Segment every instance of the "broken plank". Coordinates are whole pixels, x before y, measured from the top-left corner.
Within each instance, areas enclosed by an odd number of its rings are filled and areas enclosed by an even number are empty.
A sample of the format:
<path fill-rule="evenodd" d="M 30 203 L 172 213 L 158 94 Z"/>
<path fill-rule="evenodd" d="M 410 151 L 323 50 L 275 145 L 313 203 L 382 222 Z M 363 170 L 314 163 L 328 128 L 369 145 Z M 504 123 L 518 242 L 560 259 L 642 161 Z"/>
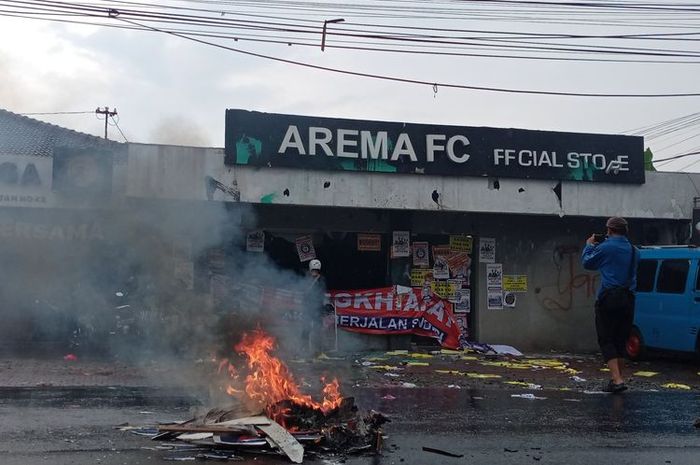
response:
<path fill-rule="evenodd" d="M 253 426 L 262 425 L 267 425 L 271 424 L 271 420 L 264 416 L 254 416 L 252 417 L 246 417 L 229 420 L 221 422 L 214 423 L 214 425 L 255 425 Z"/>
<path fill-rule="evenodd" d="M 300 463 L 303 461 L 304 447 L 284 428 L 276 422 L 270 420 L 270 425 L 256 425 L 256 427 L 265 433 L 281 450 L 293 463 Z"/>
<path fill-rule="evenodd" d="M 180 434 L 177 439 L 185 441 L 197 441 L 210 438 L 213 436 L 213 432 L 197 432 L 195 433 L 190 433 Z"/>
<path fill-rule="evenodd" d="M 166 426 L 160 426 L 158 429 L 159 432 L 168 432 L 191 433 L 225 433 L 248 432 L 251 430 L 245 425 L 201 425 L 179 426 L 180 425 L 173 426 L 170 425 Z"/>

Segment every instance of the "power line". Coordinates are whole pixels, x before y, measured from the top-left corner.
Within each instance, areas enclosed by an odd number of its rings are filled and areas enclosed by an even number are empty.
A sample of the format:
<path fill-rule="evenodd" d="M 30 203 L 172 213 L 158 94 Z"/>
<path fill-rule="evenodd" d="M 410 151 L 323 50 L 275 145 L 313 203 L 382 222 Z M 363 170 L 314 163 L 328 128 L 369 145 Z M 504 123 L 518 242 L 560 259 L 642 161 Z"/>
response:
<path fill-rule="evenodd" d="M 94 113 L 94 110 L 90 111 L 74 111 L 52 112 L 42 112 L 20 113 L 16 113 L 23 116 L 27 116 L 50 115 L 62 115 L 85 114 L 90 114 Z"/>
<path fill-rule="evenodd" d="M 657 160 L 653 160 L 654 163 L 665 162 L 674 160 L 684 158 L 689 156 L 698 155 L 700 154 L 700 151 L 693 151 L 695 152 L 691 152 L 678 155 L 662 159 Z"/>
<path fill-rule="evenodd" d="M 118 124 L 117 120 L 112 116 L 110 114 L 110 118 L 111 118 L 113 122 L 115 127 L 116 127 L 123 138 L 125 142 L 129 142 Z"/>
<path fill-rule="evenodd" d="M 466 37 L 438 35 L 410 34 L 390 35 L 382 31 L 358 29 L 354 29 L 356 24 L 334 30 L 334 36 L 415 43 L 426 43 L 434 45 L 447 44 L 488 47 L 499 49 L 517 49 L 563 53 L 592 53 L 657 56 L 691 58 L 700 57 L 700 51 L 683 51 L 663 49 L 579 45 L 578 47 L 563 47 L 556 43 L 523 41 L 522 37 L 536 37 L 540 39 L 567 38 L 630 39 L 635 37 L 660 40 L 652 34 L 622 35 L 586 35 L 519 33 L 499 31 L 480 31 L 487 34 L 495 34 L 500 37 Z M 121 14 L 151 22 L 168 22 L 205 27 L 239 28 L 310 35 L 316 36 L 320 33 L 318 23 L 311 25 L 301 25 L 288 18 L 283 23 L 266 21 L 240 20 L 217 17 L 165 13 L 157 10 L 149 12 L 129 9 L 121 10 Z M 15 8 L 30 9 L 29 14 L 37 14 L 32 10 L 51 11 L 82 11 L 86 17 L 103 17 L 107 9 L 93 4 L 67 4 L 63 2 L 36 1 L 7 1 L 2 3 L 29 5 Z M 493 43 L 469 43 L 462 40 L 488 41 Z M 111 2 L 121 4 L 144 5 L 136 2 Z M 678 34 L 691 35 L 698 33 L 684 32 Z M 168 5 L 162 5 L 165 9 L 173 8 Z M 686 38 L 685 40 L 697 41 L 697 39 Z M 447 29 L 441 30 L 455 32 Z"/>
<path fill-rule="evenodd" d="M 631 98 L 658 98 L 681 97 L 700 97 L 700 92 L 657 94 L 607 94 L 527 90 L 465 85 L 452 83 L 442 83 L 361 72 L 312 64 L 258 53 L 230 47 L 181 34 L 170 31 L 163 30 L 119 17 L 119 12 L 115 10 L 109 15 L 120 21 L 184 39 L 198 43 L 242 54 L 313 69 L 360 77 L 389 81 L 430 86 L 434 88 L 441 87 L 457 89 L 522 94 L 582 97 Z"/>

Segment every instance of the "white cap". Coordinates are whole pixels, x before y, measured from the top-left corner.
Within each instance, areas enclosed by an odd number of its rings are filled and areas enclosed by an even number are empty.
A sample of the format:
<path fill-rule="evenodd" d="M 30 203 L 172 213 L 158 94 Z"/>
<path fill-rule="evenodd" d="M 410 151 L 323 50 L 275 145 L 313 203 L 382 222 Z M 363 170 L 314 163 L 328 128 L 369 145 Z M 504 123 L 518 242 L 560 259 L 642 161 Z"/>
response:
<path fill-rule="evenodd" d="M 321 261 L 317 259 L 314 259 L 309 262 L 309 270 L 321 270 Z"/>

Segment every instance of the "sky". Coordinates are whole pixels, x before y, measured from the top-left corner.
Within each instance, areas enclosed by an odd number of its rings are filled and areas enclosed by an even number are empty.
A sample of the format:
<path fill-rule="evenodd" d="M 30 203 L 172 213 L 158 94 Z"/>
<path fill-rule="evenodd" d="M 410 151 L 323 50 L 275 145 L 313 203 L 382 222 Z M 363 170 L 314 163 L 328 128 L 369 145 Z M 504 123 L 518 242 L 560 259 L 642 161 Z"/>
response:
<path fill-rule="evenodd" d="M 227 107 L 267 112 L 369 120 L 619 134 L 632 134 L 635 130 L 700 111 L 700 97 L 656 98 L 609 98 L 529 95 L 446 88 L 370 79 L 315 70 L 231 52 L 159 32 L 131 30 L 0 16 L 0 107 L 18 113 L 93 111 L 97 107 L 117 108 L 117 126 L 109 125 L 111 139 L 138 142 L 222 147 L 224 143 L 224 117 Z M 236 19 L 238 14 L 274 15 L 280 23 L 304 21 L 316 31 L 305 36 L 308 43 L 320 42 L 323 20 L 345 18 L 343 24 L 328 24 L 327 48 L 225 39 L 206 39 L 217 43 L 275 57 L 348 70 L 434 82 L 490 87 L 582 93 L 700 93 L 700 59 L 700 46 L 693 35 L 683 36 L 684 41 L 668 40 L 626 41 L 623 46 L 693 52 L 685 63 L 633 63 L 536 60 L 398 53 L 340 49 L 333 46 L 345 43 L 333 31 L 362 30 L 374 25 L 439 28 L 452 37 L 467 36 L 466 30 L 569 34 L 697 34 L 700 30 L 700 2 L 683 2 L 688 8 L 681 20 L 671 12 L 656 12 L 643 9 L 625 17 L 599 9 L 591 13 L 525 5 L 519 1 L 496 3 L 487 9 L 470 1 L 386 0 L 351 4 L 385 6 L 380 14 L 352 8 L 342 1 L 315 2 L 313 9 L 306 2 L 166 0 L 148 3 L 213 10 L 187 13 Z M 690 120 L 679 130 L 644 141 L 658 159 L 700 150 L 700 124 Z M 101 136 L 104 123 L 91 113 L 66 115 L 35 115 L 37 119 Z M 660 169 L 700 172 L 700 154 L 665 163 Z M 613 46 L 607 39 L 580 39 L 575 45 Z M 558 54 L 562 56 L 628 59 L 628 55 Z M 100 23 L 125 26 L 123 20 L 106 18 Z M 290 33 L 264 32 L 284 42 Z M 644 6 L 644 1 L 620 0 L 623 5 Z M 485 47 L 460 48 L 481 54 Z M 119 4 L 124 2 L 85 1 L 92 4 Z M 448 50 L 432 45 L 424 50 Z"/>

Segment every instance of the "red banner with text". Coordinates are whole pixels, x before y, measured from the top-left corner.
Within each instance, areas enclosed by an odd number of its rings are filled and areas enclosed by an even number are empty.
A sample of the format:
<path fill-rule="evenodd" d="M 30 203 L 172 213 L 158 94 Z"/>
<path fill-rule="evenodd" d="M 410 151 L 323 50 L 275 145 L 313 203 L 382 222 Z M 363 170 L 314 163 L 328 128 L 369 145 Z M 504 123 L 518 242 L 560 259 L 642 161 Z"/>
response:
<path fill-rule="evenodd" d="M 371 334 L 412 334 L 437 338 L 443 347 L 459 349 L 460 330 L 453 312 L 452 303 L 439 297 L 428 289 L 424 292 L 421 288 L 398 287 L 393 287 L 348 291 L 329 291 L 330 302 L 335 308 L 337 326 L 349 331 Z"/>

